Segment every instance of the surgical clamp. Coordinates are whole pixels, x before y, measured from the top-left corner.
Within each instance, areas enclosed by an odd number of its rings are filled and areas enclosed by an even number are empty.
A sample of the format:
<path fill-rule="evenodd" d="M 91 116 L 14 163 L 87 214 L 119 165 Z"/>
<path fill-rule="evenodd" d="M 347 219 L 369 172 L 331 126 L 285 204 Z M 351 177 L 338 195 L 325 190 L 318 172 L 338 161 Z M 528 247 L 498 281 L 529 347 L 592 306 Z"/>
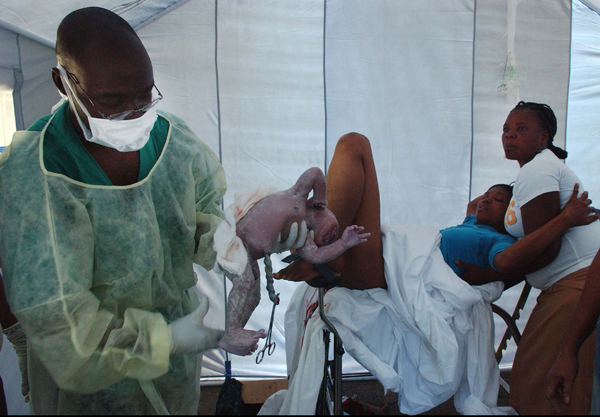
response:
<path fill-rule="evenodd" d="M 265 345 L 262 350 L 257 353 L 256 359 L 256 363 L 260 364 L 264 358 L 265 352 L 266 350 L 269 356 L 275 351 L 276 343 L 271 341 L 272 337 L 272 330 L 274 321 L 274 317 L 275 309 L 279 301 L 279 293 L 277 293 L 275 301 L 273 301 L 273 306 L 266 340 Z"/>

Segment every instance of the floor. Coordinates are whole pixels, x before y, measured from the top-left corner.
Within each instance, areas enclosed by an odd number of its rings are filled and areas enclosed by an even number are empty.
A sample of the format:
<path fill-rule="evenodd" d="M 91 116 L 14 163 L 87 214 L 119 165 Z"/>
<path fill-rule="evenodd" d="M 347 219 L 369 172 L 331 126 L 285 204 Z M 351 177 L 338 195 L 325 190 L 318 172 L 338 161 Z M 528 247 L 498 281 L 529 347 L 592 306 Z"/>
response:
<path fill-rule="evenodd" d="M 390 394 L 386 405 L 386 399 L 384 394 L 382 385 L 376 380 L 352 380 L 348 381 L 344 380 L 342 387 L 343 396 L 354 399 L 354 408 L 347 412 L 351 415 L 402 415 L 399 410 L 398 405 L 398 396 L 395 392 Z M 217 399 L 220 391 L 221 386 L 206 386 L 202 388 L 201 399 L 198 410 L 198 415 L 215 415 Z M 421 415 L 459 415 L 454 408 L 453 400 L 451 399 L 427 412 Z M 500 388 L 498 402 L 499 406 L 508 406 L 508 395 L 504 389 Z M 244 415 L 256 415 L 261 405 L 245 405 Z M 510 383 L 510 371 L 502 371 L 501 375 L 504 380 Z"/>

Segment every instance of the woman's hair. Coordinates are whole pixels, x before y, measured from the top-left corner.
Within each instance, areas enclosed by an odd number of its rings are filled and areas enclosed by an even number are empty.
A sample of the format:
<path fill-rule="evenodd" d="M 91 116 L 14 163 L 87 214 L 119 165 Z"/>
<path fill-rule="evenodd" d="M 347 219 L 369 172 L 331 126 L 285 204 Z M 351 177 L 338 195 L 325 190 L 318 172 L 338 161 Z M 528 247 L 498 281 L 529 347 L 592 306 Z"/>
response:
<path fill-rule="evenodd" d="M 513 185 L 505 184 L 496 184 L 488 188 L 488 191 L 496 187 L 501 187 L 505 189 L 510 195 L 512 198 L 513 190 Z"/>
<path fill-rule="evenodd" d="M 512 111 L 511 109 L 511 113 L 518 110 L 531 110 L 537 115 L 541 127 L 548 132 L 549 136 L 547 146 L 559 159 L 566 159 L 568 155 L 566 151 L 554 145 L 553 142 L 554 137 L 557 131 L 557 121 L 554 113 L 548 105 L 537 103 L 520 101 Z"/>

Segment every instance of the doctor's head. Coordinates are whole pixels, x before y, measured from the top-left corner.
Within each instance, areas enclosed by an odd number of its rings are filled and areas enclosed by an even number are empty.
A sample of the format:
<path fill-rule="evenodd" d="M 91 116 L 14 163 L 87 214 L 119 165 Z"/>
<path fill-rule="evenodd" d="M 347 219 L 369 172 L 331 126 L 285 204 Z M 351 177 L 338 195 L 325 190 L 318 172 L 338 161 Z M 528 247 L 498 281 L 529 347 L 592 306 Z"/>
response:
<path fill-rule="evenodd" d="M 56 52 L 58 63 L 57 68 L 52 69 L 53 82 L 62 94 L 69 97 L 72 112 L 76 111 L 83 123 L 89 128 L 88 115 L 92 118 L 115 120 L 134 119 L 143 115 L 156 96 L 151 60 L 143 44 L 131 26 L 123 18 L 108 10 L 97 7 L 89 7 L 74 11 L 65 17 L 59 26 L 57 33 Z M 79 134 L 78 123 L 74 122 Z"/>

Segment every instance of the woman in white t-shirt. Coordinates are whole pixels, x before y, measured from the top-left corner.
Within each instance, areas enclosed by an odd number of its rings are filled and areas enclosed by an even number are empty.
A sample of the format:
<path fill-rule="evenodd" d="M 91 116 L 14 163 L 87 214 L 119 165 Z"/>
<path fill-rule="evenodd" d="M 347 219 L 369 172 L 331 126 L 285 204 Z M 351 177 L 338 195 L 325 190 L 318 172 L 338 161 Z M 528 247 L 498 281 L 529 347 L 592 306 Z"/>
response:
<path fill-rule="evenodd" d="M 517 350 L 512 370 L 510 404 L 520 414 L 555 414 L 556 410 L 545 397 L 546 377 L 559 351 L 562 340 L 580 298 L 590 264 L 600 247 L 600 222 L 596 221 L 588 225 L 571 228 L 548 248 L 529 270 L 536 270 L 527 274 L 527 280 L 533 287 L 543 290 L 527 323 Z M 556 118 L 550 107 L 544 104 L 520 102 L 509 114 L 503 128 L 502 141 L 506 158 L 518 161 L 521 168 L 514 186 L 514 193 L 505 217 L 505 228 L 513 237 L 520 238 L 538 229 L 557 215 L 568 200 L 576 183 L 580 184 L 580 192 L 584 191 L 581 181 L 560 159 L 565 159 L 568 153 L 552 144 L 557 128 Z M 580 351 L 580 373 L 575 382 L 569 413 L 578 414 L 589 414 L 592 388 L 595 335 L 591 335 Z"/>

